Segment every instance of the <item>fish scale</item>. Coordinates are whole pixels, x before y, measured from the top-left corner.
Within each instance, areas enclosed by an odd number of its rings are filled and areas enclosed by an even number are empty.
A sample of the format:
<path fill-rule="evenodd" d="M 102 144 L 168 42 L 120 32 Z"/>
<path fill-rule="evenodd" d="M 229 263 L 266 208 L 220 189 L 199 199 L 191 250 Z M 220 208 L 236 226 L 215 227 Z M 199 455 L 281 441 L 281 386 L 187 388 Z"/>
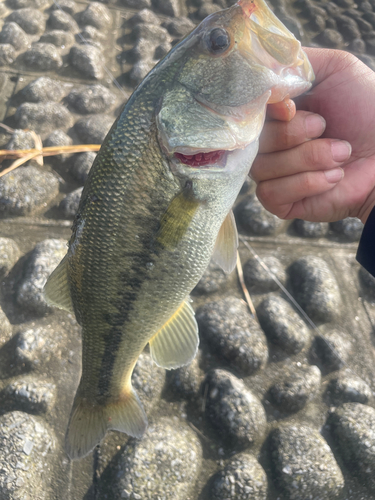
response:
<path fill-rule="evenodd" d="M 119 430 L 140 438 L 144 432 L 148 421 L 131 383 L 133 368 L 145 346 L 149 343 L 151 356 L 158 365 L 170 369 L 190 363 L 198 350 L 199 336 L 189 294 L 201 277 L 212 257 L 227 273 L 234 269 L 237 257 L 238 237 L 231 208 L 257 153 L 259 136 L 264 122 L 267 100 L 279 100 L 301 93 L 311 86 L 312 71 L 299 43 L 277 19 L 262 0 L 240 0 L 236 5 L 207 18 L 154 68 L 130 98 L 105 140 L 91 170 L 83 191 L 67 254 L 46 284 L 45 295 L 48 302 L 74 312 L 82 328 L 82 375 L 74 402 L 66 437 L 66 451 L 72 459 L 88 454 L 110 429 Z"/>

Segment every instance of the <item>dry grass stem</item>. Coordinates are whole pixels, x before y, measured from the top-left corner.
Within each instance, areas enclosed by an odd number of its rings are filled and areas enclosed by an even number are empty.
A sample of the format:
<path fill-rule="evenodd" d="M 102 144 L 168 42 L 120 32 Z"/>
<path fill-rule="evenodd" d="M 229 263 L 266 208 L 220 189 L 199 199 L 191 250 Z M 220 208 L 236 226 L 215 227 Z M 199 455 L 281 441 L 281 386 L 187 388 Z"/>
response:
<path fill-rule="evenodd" d="M 52 156 L 62 154 L 77 153 L 91 151 L 99 151 L 101 145 L 97 144 L 82 145 L 62 146 L 42 147 L 42 143 L 40 138 L 36 133 L 32 132 L 36 148 L 25 150 L 0 150 L 0 163 L 6 159 L 12 159 L 16 160 L 6 169 L 0 172 L 0 178 L 31 159 L 37 159 L 38 165 L 43 165 L 43 156 Z"/>
<path fill-rule="evenodd" d="M 255 308 L 248 290 L 245 283 L 244 279 L 242 266 L 240 256 L 238 251 L 237 254 L 237 263 L 236 263 L 238 278 L 245 298 L 251 312 L 254 318 L 258 321 Z"/>

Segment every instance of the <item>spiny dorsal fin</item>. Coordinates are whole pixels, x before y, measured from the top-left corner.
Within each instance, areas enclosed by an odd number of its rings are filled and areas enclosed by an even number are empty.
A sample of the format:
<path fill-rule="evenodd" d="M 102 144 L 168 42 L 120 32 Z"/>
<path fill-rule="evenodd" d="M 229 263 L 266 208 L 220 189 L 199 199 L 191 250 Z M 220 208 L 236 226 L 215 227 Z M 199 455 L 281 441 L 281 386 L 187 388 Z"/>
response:
<path fill-rule="evenodd" d="M 212 257 L 213 261 L 221 267 L 226 274 L 232 272 L 236 265 L 237 259 L 238 235 L 233 211 L 231 210 L 228 214 L 223 223 L 218 234 Z"/>
<path fill-rule="evenodd" d="M 156 364 L 167 369 L 173 369 L 190 363 L 196 355 L 199 343 L 198 328 L 193 309 L 187 302 L 183 302 L 179 308 L 152 339 L 149 341 L 151 355 Z"/>
<path fill-rule="evenodd" d="M 68 280 L 67 269 L 67 254 L 49 277 L 44 287 L 43 293 L 46 301 L 50 305 L 58 307 L 74 314 L 74 310 L 71 298 Z"/>

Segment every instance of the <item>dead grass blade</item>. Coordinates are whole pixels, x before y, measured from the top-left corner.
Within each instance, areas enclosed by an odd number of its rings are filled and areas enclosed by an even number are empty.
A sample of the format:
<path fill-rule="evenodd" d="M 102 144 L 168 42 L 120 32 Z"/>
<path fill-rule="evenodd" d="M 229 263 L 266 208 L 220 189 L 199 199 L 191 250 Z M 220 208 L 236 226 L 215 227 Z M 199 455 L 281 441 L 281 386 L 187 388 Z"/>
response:
<path fill-rule="evenodd" d="M 62 146 L 42 147 L 42 143 L 40 137 L 34 133 L 35 148 L 26 150 L 0 150 L 0 162 L 6 159 L 13 159 L 15 160 L 10 167 L 0 172 L 0 177 L 3 176 L 30 160 L 36 158 L 39 164 L 43 166 L 43 157 L 64 154 L 77 153 L 91 151 L 99 151 L 101 145 L 97 144 L 82 145 Z"/>
<path fill-rule="evenodd" d="M 257 317 L 255 308 L 248 290 L 245 283 L 243 274 L 243 270 L 239 252 L 237 252 L 237 263 L 236 263 L 238 278 L 244 295 L 247 303 L 252 314 L 255 319 L 259 322 Z"/>

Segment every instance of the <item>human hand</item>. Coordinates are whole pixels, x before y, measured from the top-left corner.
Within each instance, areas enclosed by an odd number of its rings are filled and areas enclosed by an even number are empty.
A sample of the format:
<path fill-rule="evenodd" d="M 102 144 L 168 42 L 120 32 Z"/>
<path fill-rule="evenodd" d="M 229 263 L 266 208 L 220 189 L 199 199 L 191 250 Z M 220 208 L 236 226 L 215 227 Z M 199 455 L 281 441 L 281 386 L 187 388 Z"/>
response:
<path fill-rule="evenodd" d="M 375 202 L 375 73 L 354 56 L 346 52 L 324 49 L 311 49 L 305 49 L 316 74 L 316 79 L 312 90 L 296 100 L 298 110 L 295 116 L 291 106 L 287 112 L 285 105 L 270 106 L 268 115 L 277 119 L 266 122 L 260 141 L 260 152 L 251 169 L 251 177 L 257 182 L 257 195 L 266 209 L 284 219 L 299 218 L 312 221 L 335 221 L 349 216 L 358 217 L 365 222 Z M 289 120 L 293 115 L 291 122 L 275 120 Z"/>

